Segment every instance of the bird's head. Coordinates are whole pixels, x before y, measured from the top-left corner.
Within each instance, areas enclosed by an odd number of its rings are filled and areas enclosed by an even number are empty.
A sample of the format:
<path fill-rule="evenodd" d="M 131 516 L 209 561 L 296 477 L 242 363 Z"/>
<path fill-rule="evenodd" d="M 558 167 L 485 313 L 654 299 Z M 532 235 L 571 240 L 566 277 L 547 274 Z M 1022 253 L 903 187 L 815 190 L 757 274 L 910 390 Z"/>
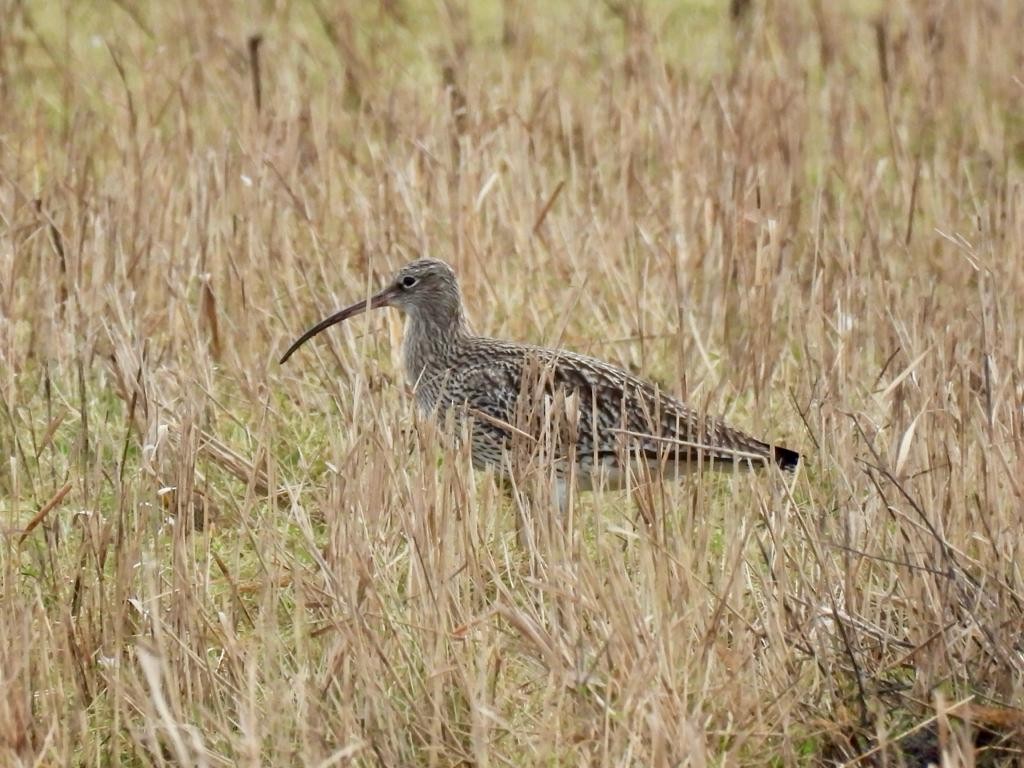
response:
<path fill-rule="evenodd" d="M 462 329 L 462 304 L 457 278 L 452 268 L 443 261 L 429 258 L 422 258 L 411 262 L 402 267 L 383 289 L 368 299 L 356 303 L 329 316 L 309 329 L 292 344 L 280 360 L 282 364 L 305 342 L 327 328 L 371 309 L 391 306 L 416 319 L 438 326 L 438 330 L 443 331 L 448 324 L 455 323 Z"/>
<path fill-rule="evenodd" d="M 421 258 L 407 264 L 400 269 L 384 292 L 388 294 L 388 305 L 395 307 L 406 313 L 421 313 L 429 315 L 441 315 L 461 306 L 461 297 L 455 271 L 443 261 L 429 258 Z"/>

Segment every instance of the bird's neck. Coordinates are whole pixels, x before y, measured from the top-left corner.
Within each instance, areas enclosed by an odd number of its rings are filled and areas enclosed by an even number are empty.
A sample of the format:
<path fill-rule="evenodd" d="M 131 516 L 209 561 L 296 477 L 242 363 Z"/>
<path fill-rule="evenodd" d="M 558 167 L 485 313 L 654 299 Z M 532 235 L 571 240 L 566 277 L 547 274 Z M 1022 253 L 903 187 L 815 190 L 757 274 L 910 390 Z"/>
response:
<path fill-rule="evenodd" d="M 459 308 L 445 313 L 411 311 L 407 313 L 403 345 L 403 354 L 406 376 L 409 383 L 419 390 L 427 378 L 436 376 L 449 368 L 452 359 L 465 342 L 473 336 L 463 312 Z"/>

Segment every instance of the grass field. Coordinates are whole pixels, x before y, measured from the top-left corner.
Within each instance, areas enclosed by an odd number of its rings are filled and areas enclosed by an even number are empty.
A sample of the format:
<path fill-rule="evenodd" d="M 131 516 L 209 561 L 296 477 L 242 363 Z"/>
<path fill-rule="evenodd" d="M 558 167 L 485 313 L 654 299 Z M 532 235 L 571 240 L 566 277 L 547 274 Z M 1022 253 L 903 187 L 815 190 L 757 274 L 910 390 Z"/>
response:
<path fill-rule="evenodd" d="M 862 2 L 427 0 L 142 3 L 0 0 L 0 766 L 657 765 L 1014 764 L 1024 753 L 1024 7 L 1012 0 Z M 414 407 L 400 369 L 401 318 L 384 310 L 318 337 L 282 368 L 276 359 L 305 326 L 376 288 L 398 265 L 424 252 L 456 266 L 477 331 L 588 352 L 642 373 L 701 408 L 806 455 L 798 475 L 705 476 L 640 492 L 580 494 L 562 522 L 477 472 Z M 517 539 L 517 514 L 538 534 L 529 552 Z"/>

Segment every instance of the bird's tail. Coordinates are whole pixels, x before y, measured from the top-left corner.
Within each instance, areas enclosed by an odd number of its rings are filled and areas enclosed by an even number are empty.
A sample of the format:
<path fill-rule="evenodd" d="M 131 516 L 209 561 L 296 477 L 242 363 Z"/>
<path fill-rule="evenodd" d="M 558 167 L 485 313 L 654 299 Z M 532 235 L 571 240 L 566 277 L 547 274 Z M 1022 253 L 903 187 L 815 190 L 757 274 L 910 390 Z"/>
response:
<path fill-rule="evenodd" d="M 781 446 L 772 446 L 771 450 L 773 460 L 782 470 L 790 472 L 795 471 L 801 459 L 801 453 Z"/>

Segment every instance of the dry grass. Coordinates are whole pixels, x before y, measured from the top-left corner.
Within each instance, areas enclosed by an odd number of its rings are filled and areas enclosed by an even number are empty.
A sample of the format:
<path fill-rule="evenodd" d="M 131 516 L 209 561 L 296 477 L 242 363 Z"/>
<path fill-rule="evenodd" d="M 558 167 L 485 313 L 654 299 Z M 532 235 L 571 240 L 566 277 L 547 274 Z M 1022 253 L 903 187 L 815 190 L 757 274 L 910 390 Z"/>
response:
<path fill-rule="evenodd" d="M 915 763 L 931 752 L 959 765 L 1022 753 L 1018 711 L 1024 707 L 1022 511 L 1024 507 L 1024 54 L 1019 3 L 902 1 L 848 9 L 821 0 L 718 3 L 465 2 L 279 3 L 0 2 L 0 765 L 752 765 L 853 760 Z M 423 250 L 457 265 L 477 329 L 496 335 L 579 348 L 643 371 L 697 404 L 806 453 L 807 463 L 790 489 L 779 476 L 709 477 L 628 499 L 621 494 L 583 495 L 562 527 L 536 508 L 532 558 L 516 542 L 516 502 L 446 449 L 434 425 L 416 420 L 396 363 L 401 321 L 385 312 L 319 338 L 282 370 L 274 361 L 299 330 Z M 635 525 L 637 507 L 657 525 Z"/>

